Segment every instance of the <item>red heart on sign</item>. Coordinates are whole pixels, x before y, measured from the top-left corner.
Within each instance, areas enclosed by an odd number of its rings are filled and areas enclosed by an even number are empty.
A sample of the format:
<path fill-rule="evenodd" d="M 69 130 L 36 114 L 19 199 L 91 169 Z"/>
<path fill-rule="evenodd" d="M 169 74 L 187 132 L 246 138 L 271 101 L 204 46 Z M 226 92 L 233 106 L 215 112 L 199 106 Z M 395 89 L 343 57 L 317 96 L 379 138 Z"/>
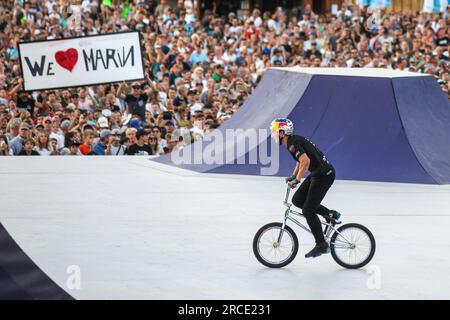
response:
<path fill-rule="evenodd" d="M 55 57 L 57 63 L 62 67 L 72 72 L 73 69 L 77 62 L 78 58 L 78 53 L 76 49 L 72 48 L 69 49 L 65 51 L 60 51 L 56 52 Z"/>

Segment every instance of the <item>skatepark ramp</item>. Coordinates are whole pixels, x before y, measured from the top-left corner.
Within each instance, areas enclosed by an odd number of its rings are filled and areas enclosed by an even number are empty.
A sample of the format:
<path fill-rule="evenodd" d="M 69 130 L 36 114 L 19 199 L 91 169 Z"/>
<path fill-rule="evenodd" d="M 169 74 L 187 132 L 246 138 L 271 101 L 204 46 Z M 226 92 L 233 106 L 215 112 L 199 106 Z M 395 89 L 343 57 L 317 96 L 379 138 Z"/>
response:
<path fill-rule="evenodd" d="M 305 68 L 271 68 L 266 73 L 255 91 L 233 117 L 212 133 L 202 141 L 198 141 L 173 154 L 153 160 L 200 172 L 287 176 L 292 173 L 294 162 L 288 152 L 270 143 L 269 125 L 274 118 L 286 117 L 293 121 L 296 133 L 312 140 L 326 155 L 336 169 L 338 179 L 351 180 L 440 184 L 450 184 L 450 103 L 432 76 L 415 73 L 383 69 Z M 261 170 L 268 166 L 266 161 L 252 161 L 255 155 L 266 153 L 266 157 L 276 159 L 275 170 Z M 211 161 L 218 153 L 218 144 L 225 155 L 222 161 Z M 217 143 L 217 136 L 228 137 L 227 133 L 235 131 L 234 136 Z M 257 133 L 255 140 L 249 137 L 252 130 Z M 201 159 L 213 150 L 207 162 Z M 239 144 L 246 146 L 240 149 Z"/>

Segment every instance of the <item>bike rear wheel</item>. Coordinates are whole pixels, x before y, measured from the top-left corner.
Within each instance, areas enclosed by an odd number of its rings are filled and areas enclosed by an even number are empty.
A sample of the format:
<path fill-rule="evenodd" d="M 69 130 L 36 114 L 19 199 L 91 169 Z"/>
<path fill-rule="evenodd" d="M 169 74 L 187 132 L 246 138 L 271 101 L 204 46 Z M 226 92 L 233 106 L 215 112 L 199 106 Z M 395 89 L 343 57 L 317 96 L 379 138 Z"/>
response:
<path fill-rule="evenodd" d="M 376 248 L 375 238 L 368 228 L 362 225 L 354 223 L 341 226 L 332 236 L 330 243 L 331 253 L 332 257 L 337 263 L 345 268 L 352 269 L 358 269 L 368 264 L 374 256 Z"/>
<path fill-rule="evenodd" d="M 298 251 L 298 239 L 292 228 L 286 225 L 284 229 L 282 230 L 282 223 L 274 222 L 265 225 L 258 230 L 254 237 L 253 244 L 253 251 L 258 261 L 264 265 L 271 268 L 280 268 L 285 266 L 292 262 L 296 256 Z M 280 242 L 278 241 L 281 230 L 283 233 Z"/>

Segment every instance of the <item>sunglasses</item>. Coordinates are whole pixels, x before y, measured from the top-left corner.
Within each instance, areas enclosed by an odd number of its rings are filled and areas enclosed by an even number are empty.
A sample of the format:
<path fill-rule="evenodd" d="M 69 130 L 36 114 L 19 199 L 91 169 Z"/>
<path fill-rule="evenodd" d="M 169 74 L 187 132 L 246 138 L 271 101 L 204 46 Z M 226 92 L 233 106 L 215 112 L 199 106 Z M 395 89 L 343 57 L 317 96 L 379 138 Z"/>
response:
<path fill-rule="evenodd" d="M 155 138 L 149 138 L 149 141 L 157 141 L 157 139 Z"/>
<path fill-rule="evenodd" d="M 134 86 L 131 88 L 136 89 L 140 89 L 142 88 L 138 86 Z"/>

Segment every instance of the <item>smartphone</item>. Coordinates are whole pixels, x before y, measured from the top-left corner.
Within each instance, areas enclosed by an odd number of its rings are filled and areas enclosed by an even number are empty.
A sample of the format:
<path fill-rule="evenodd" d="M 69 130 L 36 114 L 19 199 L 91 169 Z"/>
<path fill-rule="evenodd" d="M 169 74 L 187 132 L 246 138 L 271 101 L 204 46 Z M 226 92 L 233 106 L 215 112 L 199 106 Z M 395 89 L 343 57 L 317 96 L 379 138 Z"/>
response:
<path fill-rule="evenodd" d="M 168 111 L 164 111 L 163 114 L 163 119 L 166 120 L 171 120 L 172 118 L 172 112 Z"/>

